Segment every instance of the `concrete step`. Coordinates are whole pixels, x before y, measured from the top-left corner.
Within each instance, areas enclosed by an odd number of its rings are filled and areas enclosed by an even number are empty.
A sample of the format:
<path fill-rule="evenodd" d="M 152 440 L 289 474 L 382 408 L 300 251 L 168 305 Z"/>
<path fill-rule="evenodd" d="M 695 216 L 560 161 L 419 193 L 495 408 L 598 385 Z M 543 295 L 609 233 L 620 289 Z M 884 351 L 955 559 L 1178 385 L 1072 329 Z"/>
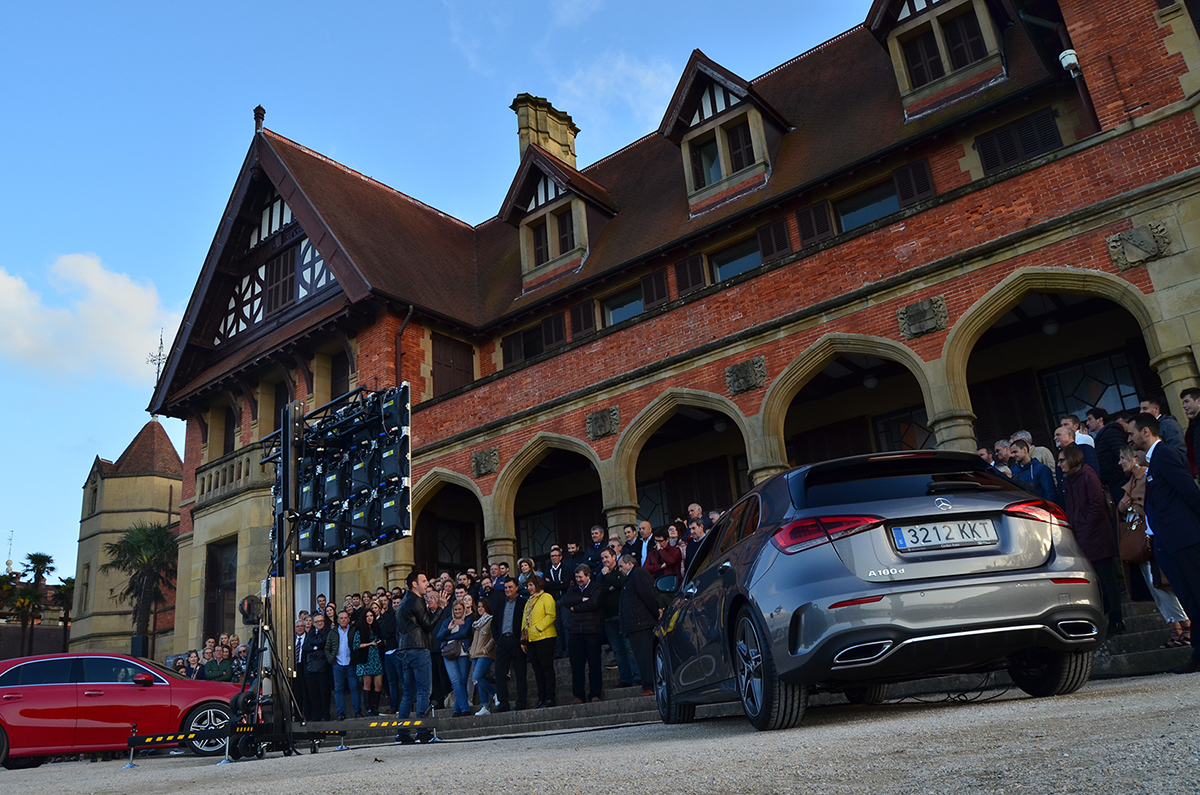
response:
<path fill-rule="evenodd" d="M 1102 656 L 1098 651 L 1093 670 L 1093 678 L 1099 679 L 1156 674 L 1171 671 L 1187 663 L 1191 656 L 1191 649 L 1187 647 L 1173 649 L 1145 651 Z"/>

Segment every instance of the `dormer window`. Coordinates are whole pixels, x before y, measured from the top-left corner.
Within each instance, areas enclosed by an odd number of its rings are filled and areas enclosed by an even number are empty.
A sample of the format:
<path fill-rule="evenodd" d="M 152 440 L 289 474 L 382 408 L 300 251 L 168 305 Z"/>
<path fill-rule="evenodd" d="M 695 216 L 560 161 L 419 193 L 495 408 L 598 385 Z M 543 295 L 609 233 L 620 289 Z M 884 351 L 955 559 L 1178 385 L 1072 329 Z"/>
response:
<path fill-rule="evenodd" d="M 524 152 L 521 166 L 501 209 L 500 218 L 518 229 L 519 235 L 523 281 L 526 287 L 565 266 L 579 261 L 587 255 L 589 234 L 598 235 L 615 210 L 604 188 L 562 161 L 555 158 L 539 147 L 531 144 Z"/>
<path fill-rule="evenodd" d="M 790 126 L 754 89 L 751 83 L 730 72 L 696 50 L 692 55 L 670 103 L 659 130 L 662 135 L 680 146 L 690 210 L 699 212 L 721 201 L 764 184 L 772 152 Z"/>
<path fill-rule="evenodd" d="M 920 110 L 927 110 L 930 102 L 938 102 L 949 87 L 960 91 L 963 83 L 1002 74 L 999 35 L 993 23 L 985 0 L 902 0 L 893 7 L 895 21 L 887 37 L 902 99 L 907 110 L 917 104 Z"/>

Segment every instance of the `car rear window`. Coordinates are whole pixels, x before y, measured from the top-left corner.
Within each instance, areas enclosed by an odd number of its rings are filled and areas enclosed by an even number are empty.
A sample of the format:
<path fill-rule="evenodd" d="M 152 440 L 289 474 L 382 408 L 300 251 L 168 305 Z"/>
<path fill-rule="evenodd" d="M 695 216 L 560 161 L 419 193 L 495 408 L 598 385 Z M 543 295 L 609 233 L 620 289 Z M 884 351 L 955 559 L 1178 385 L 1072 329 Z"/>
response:
<path fill-rule="evenodd" d="M 798 506 L 820 507 L 945 494 L 987 492 L 1022 492 L 1016 485 L 983 469 L 966 468 L 958 461 L 892 459 L 888 461 L 861 465 L 857 467 L 815 468 L 806 473 L 806 477 L 793 479 L 793 490 L 802 492 L 793 496 Z"/>
<path fill-rule="evenodd" d="M 0 687 L 70 683 L 72 658 L 58 659 L 37 661 L 19 665 L 0 675 Z"/>

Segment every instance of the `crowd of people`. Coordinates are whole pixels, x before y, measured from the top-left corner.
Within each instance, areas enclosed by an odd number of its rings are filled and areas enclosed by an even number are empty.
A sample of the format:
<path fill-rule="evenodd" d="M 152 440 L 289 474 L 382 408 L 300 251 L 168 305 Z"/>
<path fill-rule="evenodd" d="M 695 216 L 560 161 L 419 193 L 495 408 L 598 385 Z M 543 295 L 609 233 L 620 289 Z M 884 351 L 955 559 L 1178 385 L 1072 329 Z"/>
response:
<path fill-rule="evenodd" d="M 1190 617 L 1200 614 L 1200 489 L 1197 485 L 1197 457 L 1200 450 L 1200 389 L 1190 388 L 1181 392 L 1181 403 L 1189 423 L 1186 430 L 1176 418 L 1163 413 L 1164 401 L 1158 398 L 1142 399 L 1138 409 L 1112 414 L 1099 407 L 1088 408 L 1084 420 L 1070 413 L 1062 416 L 1054 433 L 1055 451 L 1034 444 L 1030 432 L 1022 430 L 977 451 L 996 474 L 1061 507 L 1083 554 L 1091 561 L 1100 584 L 1110 635 L 1124 630 L 1120 593 L 1127 590 L 1126 571 L 1141 578 L 1171 631 L 1162 648 L 1193 646 L 1193 658 L 1180 672 L 1200 671 L 1200 658 L 1192 641 Z"/>
<path fill-rule="evenodd" d="M 312 610 L 300 610 L 294 623 L 295 700 L 305 719 L 316 721 L 387 714 L 403 719 L 430 715 L 434 706 L 445 706 L 454 717 L 553 706 L 560 701 L 554 669 L 555 659 L 569 658 L 573 704 L 603 699 L 603 646 L 610 648 L 620 687 L 637 687 L 642 695 L 653 694 L 652 634 L 666 598 L 655 582 L 664 577 L 681 578 L 693 551 L 720 515 L 692 503 L 685 518 L 655 529 L 648 521 L 625 525 L 620 536 L 599 525 L 590 528 L 588 544 L 553 545 L 542 568 L 531 558 L 519 558 L 513 571 L 506 561 L 433 577 L 415 570 L 401 587 L 345 595 L 340 608 L 320 594 Z M 1121 600 L 1127 572 L 1141 577 L 1171 631 L 1163 648 L 1192 646 L 1190 617 L 1200 614 L 1200 490 L 1195 481 L 1200 450 L 1200 389 L 1186 389 L 1180 398 L 1189 422 L 1186 431 L 1154 398 L 1142 401 L 1138 410 L 1111 414 L 1095 406 L 1083 418 L 1064 414 L 1054 433 L 1055 451 L 1035 444 L 1029 431 L 1020 430 L 977 451 L 995 474 L 1060 507 L 1081 550 L 1097 573 L 1111 634 L 1124 631 Z M 236 635 L 222 635 L 174 662 L 177 671 L 191 678 L 238 682 L 250 666 L 250 652 Z M 531 669 L 537 694 L 531 705 L 526 672 Z M 1200 670 L 1194 645 L 1192 659 L 1180 672 Z"/>
<path fill-rule="evenodd" d="M 591 527 L 589 545 L 552 546 L 544 572 L 533 559 L 519 558 L 514 571 L 506 561 L 493 563 L 482 574 L 472 568 L 431 578 L 419 570 L 408 575 L 405 586 L 346 595 L 339 609 L 322 593 L 312 610 L 300 610 L 294 624 L 295 698 L 304 718 L 317 721 L 387 714 L 403 719 L 430 715 L 434 707 L 445 706 L 453 717 L 553 706 L 561 702 L 554 669 L 555 659 L 568 658 L 571 670 L 571 699 L 576 705 L 603 699 L 603 645 L 608 644 L 621 687 L 637 687 L 642 695 L 653 694 L 652 630 L 661 614 L 663 598 L 654 583 L 659 577 L 681 576 L 690 547 L 702 540 L 715 519 L 693 503 L 688 516 L 656 530 L 645 520 L 611 536 L 603 526 Z M 537 700 L 530 703 L 527 672 L 533 672 Z"/>

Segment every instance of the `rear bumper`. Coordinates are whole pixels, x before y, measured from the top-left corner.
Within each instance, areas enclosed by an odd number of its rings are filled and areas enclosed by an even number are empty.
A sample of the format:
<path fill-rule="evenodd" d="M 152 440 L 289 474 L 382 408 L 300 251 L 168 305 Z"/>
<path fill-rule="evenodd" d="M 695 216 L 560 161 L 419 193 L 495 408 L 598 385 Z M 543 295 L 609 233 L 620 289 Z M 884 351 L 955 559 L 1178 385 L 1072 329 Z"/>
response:
<path fill-rule="evenodd" d="M 1089 585 L 1053 583 L 1048 575 L 983 584 L 922 590 L 891 590 L 878 602 L 838 609 L 812 602 L 793 612 L 787 633 L 771 633 L 779 640 L 786 634 L 786 648 L 775 647 L 778 670 L 786 681 L 811 685 L 903 680 L 949 673 L 990 670 L 1005 667 L 1010 660 L 1028 650 L 1092 651 L 1105 640 L 1106 624 L 1093 576 Z"/>

